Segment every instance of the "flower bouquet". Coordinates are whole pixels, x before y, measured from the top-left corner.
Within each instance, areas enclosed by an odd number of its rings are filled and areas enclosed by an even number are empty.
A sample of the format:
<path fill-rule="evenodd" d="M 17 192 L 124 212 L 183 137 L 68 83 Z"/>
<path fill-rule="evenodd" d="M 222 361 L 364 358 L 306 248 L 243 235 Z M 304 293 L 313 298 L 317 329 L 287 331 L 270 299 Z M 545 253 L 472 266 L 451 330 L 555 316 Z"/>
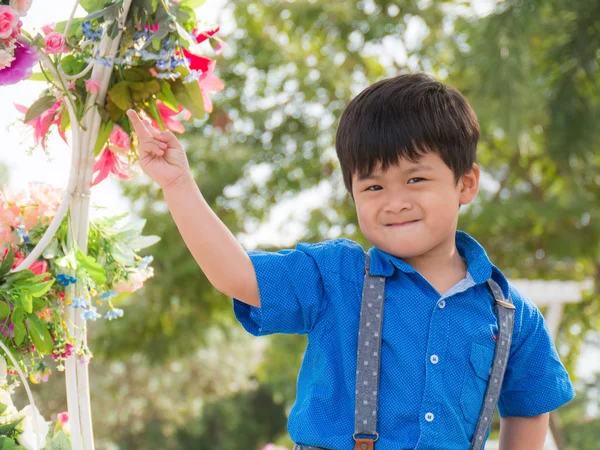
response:
<path fill-rule="evenodd" d="M 117 20 L 125 1 L 89 0 L 80 4 L 89 12 L 88 17 L 46 26 L 26 43 L 47 56 L 46 65 L 50 64 L 53 70 L 43 70 L 35 78 L 48 82 L 48 87 L 30 108 L 17 104 L 18 110 L 25 115 L 23 121 L 34 129 L 35 142 L 45 148 L 46 140 L 50 130 L 57 129 L 66 141 L 64 133 L 70 126 L 70 118 L 76 118 L 79 127 L 90 108 L 97 109 L 103 120 L 93 149 L 96 159 L 92 186 L 100 182 L 112 173 L 124 179 L 129 178 L 128 167 L 136 161 L 135 143 L 130 124 L 125 114 L 128 109 L 133 108 L 159 128 L 181 133 L 185 130 L 180 120 L 201 119 L 213 110 L 209 94 L 223 89 L 223 83 L 214 74 L 216 62 L 204 55 L 206 47 L 210 45 L 215 53 L 219 54 L 224 44 L 216 37 L 219 27 L 198 23 L 193 7 L 202 2 L 194 0 L 171 1 L 132 0 L 129 12 L 122 26 Z M 93 69 L 96 65 L 111 68 L 104 104 L 94 102 L 102 88 L 100 80 L 93 77 Z M 111 56 L 101 41 L 106 37 L 115 37 L 120 30 L 122 35 L 115 57 Z"/>
<path fill-rule="evenodd" d="M 146 280 L 152 276 L 151 257 L 140 257 L 136 252 L 157 242 L 158 237 L 141 235 L 145 220 L 128 221 L 125 216 L 101 218 L 91 222 L 87 255 L 75 247 L 67 251 L 69 216 L 64 220 L 55 236 L 40 258 L 26 270 L 10 273 L 37 243 L 55 214 L 61 199 L 59 190 L 42 184 L 31 184 L 29 192 L 12 192 L 5 188 L 0 194 L 0 339 L 17 359 L 22 369 L 34 384 L 47 380 L 51 372 L 46 356 L 51 356 L 58 370 L 63 370 L 66 358 L 75 353 L 81 363 L 88 363 L 91 353 L 84 342 L 76 342 L 70 334 L 65 312 L 66 305 L 73 305 L 84 320 L 95 320 L 101 317 L 111 320 L 123 316 L 123 310 L 114 306 L 121 292 L 132 292 L 141 288 Z M 79 295 L 70 296 L 67 287 L 77 282 Z"/>

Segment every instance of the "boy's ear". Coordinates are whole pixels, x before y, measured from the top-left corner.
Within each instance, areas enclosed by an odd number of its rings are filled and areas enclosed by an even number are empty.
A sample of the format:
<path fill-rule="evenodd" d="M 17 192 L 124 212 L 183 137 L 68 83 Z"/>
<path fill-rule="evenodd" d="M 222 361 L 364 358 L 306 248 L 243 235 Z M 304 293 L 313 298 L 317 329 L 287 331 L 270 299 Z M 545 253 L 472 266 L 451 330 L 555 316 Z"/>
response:
<path fill-rule="evenodd" d="M 478 165 L 474 163 L 472 169 L 467 173 L 462 176 L 459 182 L 460 193 L 459 200 L 459 205 L 465 205 L 471 202 L 475 198 L 477 194 L 479 189 L 480 169 Z"/>

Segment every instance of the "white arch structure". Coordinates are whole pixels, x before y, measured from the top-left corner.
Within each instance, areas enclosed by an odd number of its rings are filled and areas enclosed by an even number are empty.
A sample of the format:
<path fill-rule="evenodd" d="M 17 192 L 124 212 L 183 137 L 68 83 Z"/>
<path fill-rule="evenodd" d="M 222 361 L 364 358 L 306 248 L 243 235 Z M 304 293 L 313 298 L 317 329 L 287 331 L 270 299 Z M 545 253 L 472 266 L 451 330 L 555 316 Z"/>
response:
<path fill-rule="evenodd" d="M 72 248 L 76 245 L 82 252 L 87 252 L 89 221 L 90 191 L 94 161 L 94 147 L 99 134 L 101 119 L 97 106 L 104 107 L 110 76 L 113 68 L 112 63 L 108 66 L 90 63 L 81 73 L 74 76 L 68 76 L 60 68 L 56 69 L 46 53 L 38 51 L 41 62 L 63 88 L 63 94 L 71 125 L 72 139 L 72 151 L 70 175 L 64 191 L 62 201 L 54 218 L 39 243 L 15 271 L 27 269 L 43 252 L 54 236 L 66 214 L 70 210 L 69 236 L 68 249 Z M 67 358 L 65 370 L 67 400 L 71 432 L 72 446 L 74 450 L 94 450 L 90 397 L 88 366 L 77 362 L 76 354 Z M 97 92 L 89 95 L 84 109 L 85 113 L 80 126 L 67 85 L 70 81 L 87 75 L 91 70 L 91 80 L 99 82 L 100 87 Z M 93 45 L 99 56 L 112 61 L 118 50 L 125 20 L 133 0 L 123 0 L 121 15 L 116 19 L 119 24 L 118 33 L 113 40 L 106 32 L 98 43 L 87 42 L 83 45 Z M 71 334 L 77 342 L 85 342 L 87 338 L 85 320 L 68 305 L 68 322 Z M 64 32 L 65 39 L 79 4 L 78 0 L 74 4 Z M 69 294 L 73 296 L 79 295 L 80 286 L 71 286 Z"/>

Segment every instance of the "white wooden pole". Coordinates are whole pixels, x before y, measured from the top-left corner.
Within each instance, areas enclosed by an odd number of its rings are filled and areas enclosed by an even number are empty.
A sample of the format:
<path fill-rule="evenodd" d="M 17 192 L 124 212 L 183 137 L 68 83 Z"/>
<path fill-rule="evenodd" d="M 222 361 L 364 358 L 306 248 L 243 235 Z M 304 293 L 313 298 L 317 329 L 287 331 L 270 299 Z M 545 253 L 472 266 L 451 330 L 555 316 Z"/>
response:
<path fill-rule="evenodd" d="M 90 95 L 84 109 L 86 113 L 82 120 L 84 130 L 76 144 L 79 148 L 80 161 L 78 166 L 75 190 L 81 194 L 73 199 L 73 203 L 71 207 L 71 231 L 69 235 L 72 240 L 71 244 L 76 243 L 79 249 L 85 253 L 87 251 L 88 239 L 90 196 L 90 187 L 93 173 L 94 155 L 93 150 L 98 137 L 101 124 L 101 117 L 98 108 L 103 108 L 112 71 L 112 63 L 108 67 L 97 63 L 92 70 L 91 79 L 100 82 L 100 88 L 96 93 Z M 71 429 L 72 436 L 76 433 L 82 437 L 82 450 L 94 450 L 93 430 L 91 409 L 88 365 L 77 363 L 75 354 L 67 359 L 66 372 L 67 396 L 76 394 L 76 401 L 69 401 L 70 413 L 78 416 L 80 427 L 76 430 Z M 123 9 L 118 21 L 119 32 L 113 40 L 106 32 L 100 43 L 99 56 L 112 61 L 116 55 L 122 35 L 123 26 L 131 5 L 132 0 L 124 0 Z M 69 308 L 69 315 L 72 320 L 74 337 L 79 342 L 87 342 L 86 324 L 80 314 L 75 314 L 74 308 Z M 78 295 L 86 295 L 88 292 L 79 292 Z M 79 448 L 74 445 L 74 449 Z"/>

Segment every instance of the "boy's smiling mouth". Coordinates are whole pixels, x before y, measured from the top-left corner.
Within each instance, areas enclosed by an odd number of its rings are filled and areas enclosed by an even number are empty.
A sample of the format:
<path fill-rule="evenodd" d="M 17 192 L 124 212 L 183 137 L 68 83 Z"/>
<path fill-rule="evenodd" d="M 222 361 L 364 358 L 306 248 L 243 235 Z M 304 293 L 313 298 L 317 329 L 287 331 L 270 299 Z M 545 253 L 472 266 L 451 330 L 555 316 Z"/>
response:
<path fill-rule="evenodd" d="M 415 220 L 400 222 L 396 222 L 388 224 L 385 224 L 385 226 L 390 227 L 403 227 L 411 225 L 416 223 L 420 221 L 420 218 L 419 220 Z"/>

